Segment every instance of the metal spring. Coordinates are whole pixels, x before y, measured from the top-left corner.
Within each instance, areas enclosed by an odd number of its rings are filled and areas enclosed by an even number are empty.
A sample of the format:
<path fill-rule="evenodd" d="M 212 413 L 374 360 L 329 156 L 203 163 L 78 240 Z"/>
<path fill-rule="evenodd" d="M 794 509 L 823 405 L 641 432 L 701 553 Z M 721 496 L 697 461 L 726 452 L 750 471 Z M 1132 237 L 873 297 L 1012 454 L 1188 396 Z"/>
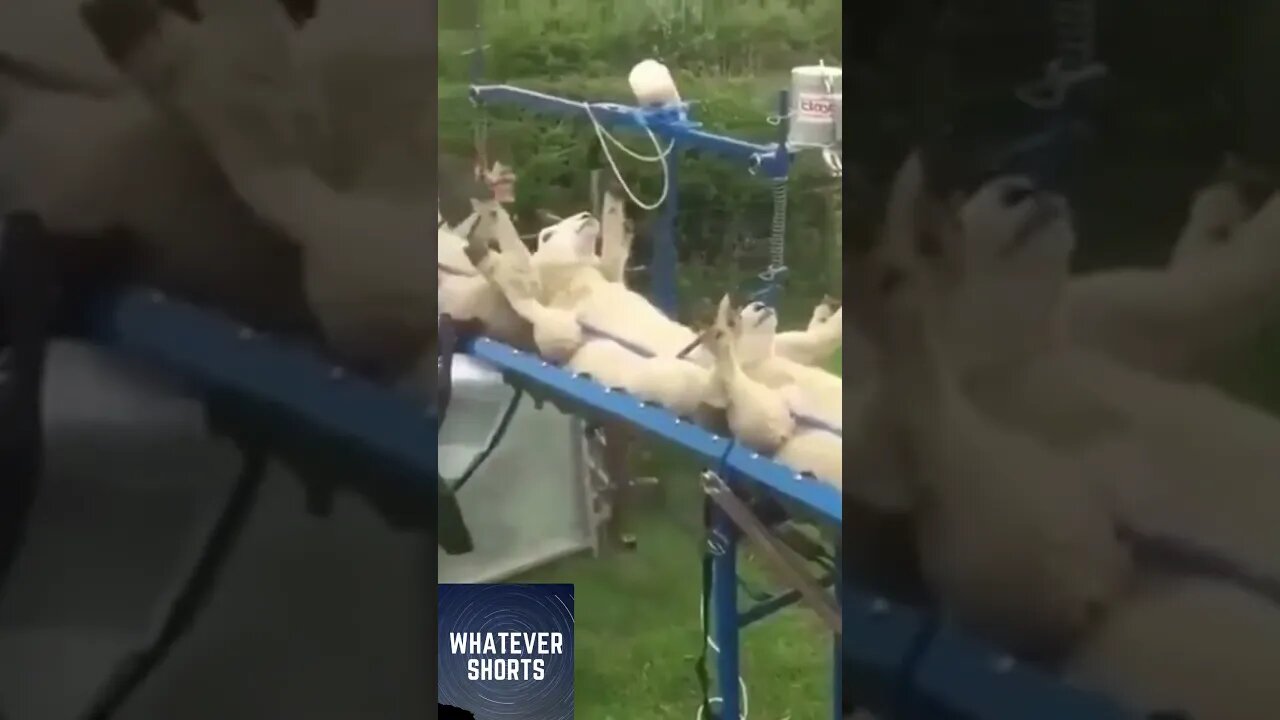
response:
<path fill-rule="evenodd" d="M 760 277 L 767 281 L 772 281 L 780 274 L 786 271 L 785 260 L 785 248 L 787 223 L 788 183 L 786 179 L 774 179 L 772 185 L 773 209 L 769 242 L 769 267 Z"/>
<path fill-rule="evenodd" d="M 1058 0 L 1054 3 L 1052 16 L 1058 44 L 1058 55 L 1062 62 L 1064 71 L 1079 70 L 1093 61 L 1095 56 L 1096 9 L 1093 0 Z"/>

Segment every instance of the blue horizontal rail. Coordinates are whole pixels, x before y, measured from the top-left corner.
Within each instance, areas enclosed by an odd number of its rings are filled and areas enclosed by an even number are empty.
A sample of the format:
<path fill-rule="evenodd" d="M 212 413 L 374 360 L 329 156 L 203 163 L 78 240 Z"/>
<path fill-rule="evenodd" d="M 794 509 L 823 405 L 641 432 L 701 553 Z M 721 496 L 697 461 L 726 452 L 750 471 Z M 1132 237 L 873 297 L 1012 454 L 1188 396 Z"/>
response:
<path fill-rule="evenodd" d="M 88 338 L 104 346 L 171 371 L 201 390 L 223 393 L 270 406 L 334 439 L 375 455 L 422 478 L 422 490 L 434 487 L 437 461 L 436 419 L 432 409 L 333 365 L 316 352 L 258 333 L 225 317 L 143 288 L 133 288 L 102 295 L 89 305 Z"/>
<path fill-rule="evenodd" d="M 675 142 L 681 149 L 695 149 L 743 164 L 770 177 L 785 177 L 789 167 L 789 154 L 785 146 L 777 143 L 760 144 L 720 135 L 703 130 L 682 113 L 668 109 L 649 109 L 611 103 L 577 101 L 509 85 L 475 85 L 470 88 L 471 98 L 478 103 L 514 105 L 547 115 L 571 118 L 592 119 L 607 127 L 640 131 L 648 129 L 661 139 Z"/>
<path fill-rule="evenodd" d="M 840 491 L 812 477 L 800 474 L 767 458 L 740 447 L 730 439 L 713 434 L 692 422 L 678 418 L 664 409 L 641 401 L 623 391 L 608 389 L 589 379 L 577 376 L 544 360 L 535 354 L 523 352 L 489 339 L 481 338 L 473 341 L 467 349 L 471 355 L 499 369 L 511 384 L 527 388 L 536 396 L 538 390 L 552 394 L 559 401 L 573 406 L 577 413 L 590 417 L 620 421 L 682 448 L 712 468 L 727 469 L 731 478 L 770 493 L 772 497 L 787 501 L 816 516 L 823 522 L 839 526 L 842 521 L 842 504 Z"/>

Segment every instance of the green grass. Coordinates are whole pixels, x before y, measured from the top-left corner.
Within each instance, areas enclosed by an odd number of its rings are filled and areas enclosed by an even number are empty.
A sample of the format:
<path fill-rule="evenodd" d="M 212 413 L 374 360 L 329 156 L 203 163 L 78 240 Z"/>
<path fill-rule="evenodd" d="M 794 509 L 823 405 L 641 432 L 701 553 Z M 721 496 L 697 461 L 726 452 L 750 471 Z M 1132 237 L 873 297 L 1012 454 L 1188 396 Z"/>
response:
<path fill-rule="evenodd" d="M 666 491 L 665 508 L 642 519 L 638 526 L 639 546 L 635 552 L 598 559 L 573 558 L 518 579 L 522 582 L 566 582 L 576 584 L 576 691 L 578 716 L 592 720 L 693 720 L 701 697 L 693 668 L 699 649 L 700 500 L 696 466 L 666 448 L 640 450 L 637 462 L 642 472 L 662 477 Z M 803 607 L 794 607 L 743 631 L 743 674 L 748 687 L 751 718 L 809 720 L 829 716 L 831 699 L 831 640 Z M 743 571 L 753 588 L 769 588 L 761 573 L 748 556 Z M 838 373 L 840 356 L 833 360 Z"/>
<path fill-rule="evenodd" d="M 645 465 L 659 467 L 668 489 L 667 509 L 644 520 L 638 529 L 639 545 L 635 552 L 598 559 L 574 558 L 520 579 L 531 582 L 570 582 L 576 585 L 576 715 L 594 720 L 693 720 L 701 698 L 693 665 L 700 650 L 699 599 L 700 550 L 696 532 L 699 506 L 696 469 L 667 453 L 655 453 Z M 743 634 L 743 675 L 747 684 L 752 718 L 823 718 L 831 702 L 831 641 L 805 609 L 796 606 L 749 628 Z M 768 587 L 748 563 L 744 572 L 754 588 Z"/>

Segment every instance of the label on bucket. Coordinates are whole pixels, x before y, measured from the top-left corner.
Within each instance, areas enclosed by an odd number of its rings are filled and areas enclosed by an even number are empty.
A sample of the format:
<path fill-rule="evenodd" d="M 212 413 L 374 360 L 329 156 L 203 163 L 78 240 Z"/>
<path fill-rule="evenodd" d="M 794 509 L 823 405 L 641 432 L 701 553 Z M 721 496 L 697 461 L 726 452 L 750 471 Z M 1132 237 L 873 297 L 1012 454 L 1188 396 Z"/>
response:
<path fill-rule="evenodd" d="M 799 118 L 810 121 L 816 121 L 829 122 L 833 120 L 838 99 L 834 96 L 823 93 L 801 93 L 798 98 L 797 113 Z"/>

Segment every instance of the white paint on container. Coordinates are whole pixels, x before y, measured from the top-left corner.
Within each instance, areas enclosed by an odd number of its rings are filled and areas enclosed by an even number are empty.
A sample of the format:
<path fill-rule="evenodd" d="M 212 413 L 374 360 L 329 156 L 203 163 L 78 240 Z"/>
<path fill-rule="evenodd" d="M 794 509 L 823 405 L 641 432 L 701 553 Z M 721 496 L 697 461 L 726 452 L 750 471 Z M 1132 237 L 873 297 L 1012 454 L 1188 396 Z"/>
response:
<path fill-rule="evenodd" d="M 842 135 L 839 127 L 842 114 L 842 68 L 818 65 L 797 67 L 792 70 L 790 95 L 791 101 L 788 143 L 794 149 L 825 148 L 839 144 Z"/>

